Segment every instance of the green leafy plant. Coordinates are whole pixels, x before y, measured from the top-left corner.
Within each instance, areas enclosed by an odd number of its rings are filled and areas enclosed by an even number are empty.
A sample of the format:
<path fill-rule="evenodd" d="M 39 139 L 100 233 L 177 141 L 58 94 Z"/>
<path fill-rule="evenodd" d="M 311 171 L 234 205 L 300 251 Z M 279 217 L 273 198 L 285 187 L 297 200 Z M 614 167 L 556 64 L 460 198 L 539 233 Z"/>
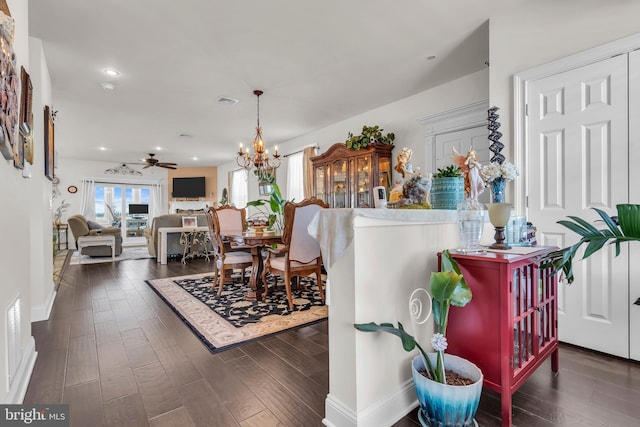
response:
<path fill-rule="evenodd" d="M 377 126 L 369 127 L 365 125 L 362 129 L 362 133 L 359 135 L 355 135 L 350 132 L 349 131 L 347 139 L 345 143 L 348 149 L 357 150 L 365 148 L 371 144 L 378 143 L 392 145 L 395 138 L 395 134 L 390 132 L 383 136 L 383 130 Z"/>
<path fill-rule="evenodd" d="M 247 206 L 253 206 L 258 212 L 250 217 L 249 216 L 249 221 L 257 219 L 259 217 L 264 218 L 268 225 L 268 229 L 283 230 L 284 226 L 284 206 L 289 200 L 283 198 L 278 185 L 272 181 L 272 190 L 270 194 L 267 207 L 267 200 L 263 199 L 259 199 L 247 202 Z"/>
<path fill-rule="evenodd" d="M 433 178 L 451 178 L 462 177 L 461 167 L 453 165 L 450 165 L 444 168 L 438 168 L 436 173 L 433 176 Z"/>
<path fill-rule="evenodd" d="M 435 332 L 431 340 L 432 347 L 437 353 L 436 367 L 433 366 L 424 349 L 415 339 L 412 335 L 408 334 L 401 323 L 396 327 L 391 323 L 385 323 L 377 324 L 373 322 L 360 324 L 354 324 L 355 329 L 365 332 L 384 332 L 399 336 L 405 351 L 411 351 L 417 348 L 421 353 L 427 367 L 427 371 L 430 378 L 441 383 L 446 383 L 446 377 L 444 367 L 444 353 L 447 346 L 446 331 L 450 306 L 463 307 L 471 301 L 472 293 L 460 271 L 458 264 L 451 256 L 450 251 L 444 250 L 441 259 L 443 272 L 432 272 L 430 278 L 429 289 L 432 299 L 432 307 L 435 326 Z"/>
<path fill-rule="evenodd" d="M 583 237 L 578 242 L 572 245 L 550 253 L 541 264 L 541 268 L 552 268 L 552 274 L 562 272 L 568 283 L 574 282 L 573 261 L 580 247 L 586 244 L 581 260 L 585 259 L 601 249 L 606 245 L 615 244 L 615 256 L 620 255 L 621 243 L 632 241 L 640 241 L 640 205 L 626 204 L 618 204 L 617 209 L 618 216 L 612 218 L 602 210 L 593 207 L 607 227 L 600 230 L 589 222 L 579 217 L 569 216 L 572 221 L 564 220 L 556 222 Z M 640 297 L 633 303 L 640 306 Z"/>

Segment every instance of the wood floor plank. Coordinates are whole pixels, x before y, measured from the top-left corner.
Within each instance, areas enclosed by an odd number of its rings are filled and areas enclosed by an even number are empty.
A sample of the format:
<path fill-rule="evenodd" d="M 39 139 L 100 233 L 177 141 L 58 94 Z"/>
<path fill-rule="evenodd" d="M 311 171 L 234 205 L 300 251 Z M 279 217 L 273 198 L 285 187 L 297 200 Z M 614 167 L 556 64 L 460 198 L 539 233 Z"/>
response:
<path fill-rule="evenodd" d="M 137 386 L 123 345 L 119 340 L 113 342 L 98 344 L 98 357 L 102 397 L 105 402 L 121 397 L 137 393 Z"/>
<path fill-rule="evenodd" d="M 91 309 L 89 305 L 89 309 L 85 310 L 77 310 L 73 312 L 72 316 L 70 336 L 73 337 L 78 337 L 84 335 L 95 335 L 95 331 L 93 325 L 93 314 Z"/>
<path fill-rule="evenodd" d="M 92 381 L 86 383 L 64 388 L 63 402 L 69 404 L 70 426 L 72 427 L 103 426 L 103 409 L 102 400 L 100 394 L 100 387 L 98 381 Z"/>
<path fill-rule="evenodd" d="M 119 329 L 118 331 L 117 323 L 113 322 L 98 322 L 94 323 L 96 335 L 95 333 L 97 343 L 102 344 L 119 341 L 121 341 L 120 334 Z"/>
<path fill-rule="evenodd" d="M 215 391 L 206 380 L 202 379 L 179 388 L 179 390 L 184 402 L 184 406 L 188 409 L 190 415 L 196 426 L 201 427 L 216 426 L 235 427 L 239 425 L 231 413 L 225 406 L 224 390 Z"/>
<path fill-rule="evenodd" d="M 154 350 L 150 343 L 141 344 L 141 345 L 126 347 L 125 348 L 130 364 L 130 366 L 135 369 L 155 362 L 159 362 L 157 355 Z"/>
<path fill-rule="evenodd" d="M 295 395 L 274 378 L 265 371 L 250 357 L 244 357 L 235 359 L 227 363 L 234 371 L 240 380 L 254 392 L 256 396 L 264 403 L 265 407 L 285 425 L 290 426 L 309 426 L 318 425 L 318 414 L 307 406 L 307 402 L 297 399 Z M 244 421 L 245 418 L 239 421 Z"/>
<path fill-rule="evenodd" d="M 201 374 L 187 357 L 180 347 L 176 346 L 167 347 L 157 350 L 156 353 L 167 374 L 171 379 L 176 387 L 179 387 L 196 381 L 202 378 Z"/>
<path fill-rule="evenodd" d="M 140 367 L 133 370 L 135 379 L 146 411 L 149 418 L 152 418 L 183 406 L 182 400 L 173 384 L 165 372 L 159 361 L 151 364 Z"/>
<path fill-rule="evenodd" d="M 41 356 L 37 358 L 36 362 L 26 394 L 23 402 L 32 404 L 41 403 L 48 403 L 52 404 L 61 403 L 62 401 L 67 360 L 67 349 L 52 349 L 47 351 L 42 351 Z M 46 357 L 41 357 L 43 353 Z"/>
<path fill-rule="evenodd" d="M 188 412 L 183 406 L 177 409 L 157 417 L 150 420 L 150 425 L 153 427 L 191 427 L 195 425 Z"/>
<path fill-rule="evenodd" d="M 257 414 L 250 418 L 245 420 L 241 423 L 241 427 L 279 427 L 283 425 L 270 411 L 265 410 Z"/>
<path fill-rule="evenodd" d="M 86 382 L 97 380 L 99 375 L 98 368 L 98 363 L 95 337 L 92 335 L 85 335 L 75 338 L 71 338 L 69 346 L 67 368 L 65 383 L 67 387 Z"/>
<path fill-rule="evenodd" d="M 282 363 L 282 358 L 278 355 L 266 349 L 270 348 L 262 343 L 252 343 L 247 345 L 243 346 L 244 350 L 253 361 L 259 365 L 260 370 L 268 372 L 272 378 L 281 383 L 285 388 L 305 402 L 317 415 L 321 416 L 324 412 L 324 400 L 329 390 L 324 388 L 304 373 L 286 363 Z M 307 360 L 308 365 L 314 365 Z M 313 372 L 318 372 L 316 367 Z"/>
<path fill-rule="evenodd" d="M 247 386 L 229 367 L 227 363 L 223 362 L 221 359 L 210 353 L 205 348 L 198 351 L 188 353 L 187 355 L 194 365 L 211 386 L 221 391 L 219 395 L 226 407 L 236 420 L 241 421 L 250 417 L 264 410 L 265 406 L 257 397 L 251 386 Z"/>
<path fill-rule="evenodd" d="M 120 332 L 121 338 L 123 343 L 125 347 L 129 347 L 144 344 L 149 342 L 142 328 L 134 328 L 125 330 Z"/>
<path fill-rule="evenodd" d="M 106 427 L 144 427 L 149 425 L 145 409 L 140 395 L 137 393 L 106 402 L 104 404 L 104 422 Z"/>

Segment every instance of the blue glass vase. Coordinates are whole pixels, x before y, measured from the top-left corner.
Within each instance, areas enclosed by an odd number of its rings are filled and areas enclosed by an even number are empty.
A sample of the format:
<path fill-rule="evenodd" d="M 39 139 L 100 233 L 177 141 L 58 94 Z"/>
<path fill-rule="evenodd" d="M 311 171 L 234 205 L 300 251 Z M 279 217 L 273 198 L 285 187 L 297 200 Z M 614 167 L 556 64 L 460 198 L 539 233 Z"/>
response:
<path fill-rule="evenodd" d="M 505 190 L 506 180 L 503 178 L 496 178 L 495 180 L 491 181 L 490 186 L 492 198 L 493 203 L 505 203 Z"/>

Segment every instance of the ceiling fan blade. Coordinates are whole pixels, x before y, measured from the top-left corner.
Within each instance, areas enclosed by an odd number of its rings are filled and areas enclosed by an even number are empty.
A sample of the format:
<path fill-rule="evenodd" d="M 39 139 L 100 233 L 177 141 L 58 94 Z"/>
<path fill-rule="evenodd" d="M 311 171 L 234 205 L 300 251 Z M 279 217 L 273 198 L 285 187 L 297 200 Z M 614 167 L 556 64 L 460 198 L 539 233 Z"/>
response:
<path fill-rule="evenodd" d="M 143 165 L 143 169 L 146 169 L 153 166 L 152 164 L 146 164 L 144 167 Z"/>
<path fill-rule="evenodd" d="M 176 166 L 172 166 L 169 164 L 160 163 L 156 165 L 156 166 L 169 169 L 177 169 L 177 167 Z"/>
<path fill-rule="evenodd" d="M 167 162 L 160 162 L 156 165 L 162 165 L 177 166 L 177 163 Z"/>

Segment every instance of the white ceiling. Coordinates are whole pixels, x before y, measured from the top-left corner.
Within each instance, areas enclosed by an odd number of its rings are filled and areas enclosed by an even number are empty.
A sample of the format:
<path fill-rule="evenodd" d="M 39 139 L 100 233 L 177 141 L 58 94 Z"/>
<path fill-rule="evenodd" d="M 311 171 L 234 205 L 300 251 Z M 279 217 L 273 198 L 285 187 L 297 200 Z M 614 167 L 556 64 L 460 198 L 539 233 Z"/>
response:
<path fill-rule="evenodd" d="M 179 167 L 212 166 L 232 161 L 240 141 L 247 146 L 253 138 L 256 121 L 256 100 L 253 89 L 265 91 L 260 100 L 260 120 L 268 147 L 482 69 L 488 59 L 488 0 L 401 0 L 325 0 L 321 1 L 267 0 L 187 0 L 173 1 L 151 0 L 29 0 L 29 34 L 42 40 L 53 86 L 53 109 L 58 111 L 56 122 L 56 148 L 60 157 L 134 163 L 153 151 L 161 162 L 177 162 Z M 240 100 L 231 107 L 215 102 L 222 95 Z M 114 79 L 102 73 L 110 66 L 122 74 Z M 101 88 L 103 81 L 115 84 L 113 92 Z M 177 137 L 180 132 L 192 137 Z"/>

